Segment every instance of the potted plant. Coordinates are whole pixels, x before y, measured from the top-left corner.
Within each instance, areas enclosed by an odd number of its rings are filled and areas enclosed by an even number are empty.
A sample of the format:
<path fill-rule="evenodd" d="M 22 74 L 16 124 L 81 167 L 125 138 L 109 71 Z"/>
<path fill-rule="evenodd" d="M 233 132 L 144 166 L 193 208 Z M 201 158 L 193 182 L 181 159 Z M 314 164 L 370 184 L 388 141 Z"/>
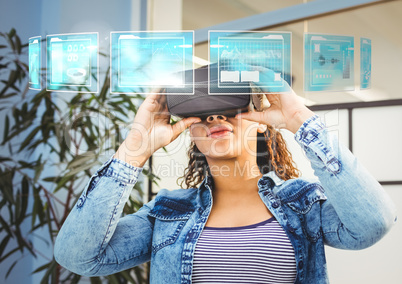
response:
<path fill-rule="evenodd" d="M 127 122 L 131 122 L 143 97 L 136 94 L 124 94 L 112 95 L 109 91 L 109 71 L 105 72 L 99 93 L 84 93 L 80 92 L 59 94 L 44 90 L 33 92 L 28 90 L 28 71 L 27 58 L 28 44 L 22 42 L 13 28 L 9 33 L 0 33 L 0 116 L 2 123 L 2 133 L 0 159 L 0 190 L 2 196 L 0 200 L 0 263 L 8 263 L 6 279 L 13 269 L 18 269 L 18 260 L 22 257 L 29 255 L 36 257 L 41 254 L 32 242 L 32 238 L 36 236 L 52 248 L 57 233 L 90 177 L 106 158 L 111 156 L 121 143 L 127 130 Z M 85 278 L 66 270 L 57 264 L 52 255 L 44 255 L 48 262 L 34 269 L 33 273 L 43 272 L 42 283 L 78 283 Z M 144 265 L 105 277 L 95 277 L 90 279 L 91 283 L 148 283 L 148 265 Z M 132 195 L 124 208 L 124 214 L 135 213 L 142 205 L 142 182 L 135 184 Z M 143 173 L 156 183 L 156 177 L 144 167 Z M 20 256 L 14 262 L 9 261 L 18 254 Z M 45 72 L 43 68 L 40 76 L 45 77 Z M 24 230 L 28 223 L 29 231 Z"/>

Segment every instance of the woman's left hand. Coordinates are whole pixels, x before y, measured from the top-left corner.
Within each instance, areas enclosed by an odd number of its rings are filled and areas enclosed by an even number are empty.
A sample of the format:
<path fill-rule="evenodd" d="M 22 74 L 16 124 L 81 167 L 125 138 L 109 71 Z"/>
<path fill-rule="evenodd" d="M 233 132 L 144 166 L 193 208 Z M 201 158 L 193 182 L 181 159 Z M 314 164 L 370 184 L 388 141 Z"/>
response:
<path fill-rule="evenodd" d="M 305 120 L 315 114 L 305 106 L 301 98 L 297 96 L 293 89 L 289 88 L 290 91 L 285 93 L 267 93 L 266 96 L 271 106 L 262 112 L 257 112 L 255 111 L 237 114 L 235 118 L 242 118 L 264 124 L 270 125 L 276 128 L 284 128 L 295 134 Z"/>

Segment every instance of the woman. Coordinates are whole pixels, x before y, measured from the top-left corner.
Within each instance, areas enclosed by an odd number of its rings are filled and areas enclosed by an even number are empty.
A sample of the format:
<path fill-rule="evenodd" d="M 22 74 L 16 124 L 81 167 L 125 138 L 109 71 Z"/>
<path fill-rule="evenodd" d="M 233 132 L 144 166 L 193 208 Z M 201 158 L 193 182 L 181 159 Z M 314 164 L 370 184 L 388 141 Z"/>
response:
<path fill-rule="evenodd" d="M 217 114 L 208 116 L 205 120 L 193 117 L 184 119 L 170 126 L 166 105 L 166 96 L 150 94 L 139 108 L 129 135 L 111 160 L 105 163 L 92 178 L 62 227 L 55 244 L 55 258 L 63 266 L 76 273 L 90 276 L 111 274 L 151 260 L 151 283 L 328 283 L 324 250 L 324 244 L 343 249 L 363 249 L 380 240 L 395 222 L 395 207 L 380 185 L 360 164 L 353 155 L 328 132 L 317 116 L 304 106 L 295 93 L 266 95 L 271 105 L 265 112 L 250 112 L 231 117 Z M 202 184 L 197 188 L 181 189 L 172 191 L 161 190 L 155 199 L 142 207 L 137 213 L 120 218 L 124 206 L 144 164 L 153 152 L 171 142 L 188 127 L 194 144 L 189 168 L 184 178 L 187 185 Z M 310 182 L 298 177 L 282 139 L 273 127 L 286 129 L 294 133 L 296 140 L 304 150 L 320 182 Z M 261 162 L 265 155 L 257 155 L 256 137 L 263 133 L 266 137 L 268 158 L 264 163 L 272 169 L 269 173 Z"/>

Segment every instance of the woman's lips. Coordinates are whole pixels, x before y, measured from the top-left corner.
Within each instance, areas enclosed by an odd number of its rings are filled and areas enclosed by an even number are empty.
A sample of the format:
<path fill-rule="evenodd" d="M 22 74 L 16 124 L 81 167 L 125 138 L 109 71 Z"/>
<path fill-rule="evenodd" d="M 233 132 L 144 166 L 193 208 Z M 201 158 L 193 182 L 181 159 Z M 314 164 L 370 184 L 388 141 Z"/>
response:
<path fill-rule="evenodd" d="M 228 126 L 224 125 L 216 125 L 218 126 L 214 126 L 209 129 L 208 132 L 207 136 L 212 138 L 216 138 L 223 137 L 232 133 L 233 133 L 233 129 Z"/>
<path fill-rule="evenodd" d="M 232 133 L 234 132 L 230 131 L 227 131 L 227 130 L 225 131 L 221 131 L 212 133 L 209 137 L 214 138 L 218 138 L 223 137 Z"/>

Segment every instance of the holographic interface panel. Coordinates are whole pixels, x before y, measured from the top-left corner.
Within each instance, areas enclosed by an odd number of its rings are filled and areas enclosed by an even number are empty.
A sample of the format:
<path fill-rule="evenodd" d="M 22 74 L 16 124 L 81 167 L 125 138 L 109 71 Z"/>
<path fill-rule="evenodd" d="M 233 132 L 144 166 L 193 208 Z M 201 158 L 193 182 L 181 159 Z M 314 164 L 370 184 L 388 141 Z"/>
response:
<path fill-rule="evenodd" d="M 98 33 L 88 33 L 86 34 L 73 34 L 55 35 L 47 36 L 47 90 L 60 91 L 74 91 L 91 93 L 98 92 Z"/>
<path fill-rule="evenodd" d="M 144 94 L 153 93 L 159 93 L 163 92 L 163 88 L 174 87 L 177 92 L 181 94 L 194 94 L 193 77 L 193 52 L 194 32 L 123 32 L 111 33 L 111 93 L 140 93 Z"/>
<path fill-rule="evenodd" d="M 29 89 L 40 90 L 41 88 L 41 36 L 39 36 L 35 37 L 29 38 Z"/>
<path fill-rule="evenodd" d="M 313 34 L 305 34 L 304 51 L 304 87 L 305 91 L 335 91 L 354 90 L 354 37 L 348 36 Z"/>
<path fill-rule="evenodd" d="M 233 88 L 246 88 L 251 85 L 255 85 L 265 92 L 284 92 L 288 91 L 291 84 L 291 33 L 283 32 L 245 32 L 223 31 L 209 31 L 209 59 L 212 65 L 217 65 L 216 68 L 210 68 L 209 81 L 209 94 L 235 93 Z"/>
<path fill-rule="evenodd" d="M 367 89 L 371 88 L 371 40 L 367 38 L 361 38 L 360 41 L 360 89 Z"/>

